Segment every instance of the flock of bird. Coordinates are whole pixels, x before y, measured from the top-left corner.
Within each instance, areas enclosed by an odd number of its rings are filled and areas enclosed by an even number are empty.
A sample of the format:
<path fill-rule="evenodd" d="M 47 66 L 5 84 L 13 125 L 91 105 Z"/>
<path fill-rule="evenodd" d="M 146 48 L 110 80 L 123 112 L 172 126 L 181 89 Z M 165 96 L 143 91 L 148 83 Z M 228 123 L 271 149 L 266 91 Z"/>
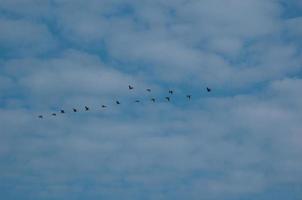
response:
<path fill-rule="evenodd" d="M 166 101 L 170 102 L 171 99 L 171 95 L 175 94 L 173 90 L 169 90 L 168 92 L 170 95 L 170 96 L 166 96 L 165 99 Z M 191 100 L 192 96 L 191 94 L 187 94 L 186 97 L 189 100 Z M 129 85 L 128 84 L 128 89 L 131 90 L 135 89 L 134 88 L 133 86 Z M 85 110 L 85 111 L 89 111 L 91 109 L 87 106 L 84 106 Z M 79 111 L 78 110 L 77 108 L 73 108 L 72 111 L 73 112 L 75 113 Z M 64 109 L 61 109 L 59 113 L 64 114 L 66 113 Z M 206 86 L 206 91 L 209 92 L 211 92 L 211 88 L 207 87 Z M 151 98 L 150 101 L 152 101 L 154 104 L 156 100 L 155 98 Z M 116 100 L 115 103 L 116 104 L 118 105 L 121 104 L 119 100 Z M 44 117 L 43 115 L 39 115 L 38 117 L 39 119 L 43 119 Z M 151 93 L 151 89 L 149 88 L 147 88 L 146 91 L 150 93 Z M 51 116 L 57 116 L 57 113 L 52 113 Z M 139 100 L 135 100 L 135 103 L 139 103 L 141 101 Z M 107 108 L 107 106 L 105 105 L 100 106 L 103 108 Z"/>

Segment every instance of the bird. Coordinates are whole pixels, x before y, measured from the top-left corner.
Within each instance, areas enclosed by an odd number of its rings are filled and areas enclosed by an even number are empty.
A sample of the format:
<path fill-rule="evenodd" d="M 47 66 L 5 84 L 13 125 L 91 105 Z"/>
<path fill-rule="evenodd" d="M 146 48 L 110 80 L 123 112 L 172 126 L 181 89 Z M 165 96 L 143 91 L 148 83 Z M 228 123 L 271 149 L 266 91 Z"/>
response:
<path fill-rule="evenodd" d="M 149 89 L 146 89 L 146 91 L 151 92 L 151 89 L 147 88 Z"/>
<path fill-rule="evenodd" d="M 119 105 L 121 103 L 119 101 L 115 101 L 117 102 L 115 103 Z"/>
<path fill-rule="evenodd" d="M 107 106 L 106 105 L 102 105 L 102 108 L 106 108 Z"/>
<path fill-rule="evenodd" d="M 77 112 L 77 109 L 73 108 L 73 112 Z"/>
<path fill-rule="evenodd" d="M 128 85 L 129 90 L 135 89 L 134 88 L 134 87 L 130 85 Z"/>
<path fill-rule="evenodd" d="M 66 112 L 63 110 L 61 110 L 60 113 L 64 114 Z"/>
<path fill-rule="evenodd" d="M 56 113 L 52 113 L 52 116 L 56 116 Z"/>
<path fill-rule="evenodd" d="M 38 118 L 41 119 L 43 118 L 43 115 L 39 115 Z"/>
<path fill-rule="evenodd" d="M 139 100 L 135 100 L 136 103 L 139 103 L 141 101 Z"/>
<path fill-rule="evenodd" d="M 89 111 L 89 107 L 85 106 L 85 111 Z"/>
<path fill-rule="evenodd" d="M 166 101 L 170 101 L 170 97 L 166 97 L 164 98 L 168 100 Z"/>
<path fill-rule="evenodd" d="M 151 98 L 151 101 L 154 102 L 155 102 L 155 98 Z"/>
<path fill-rule="evenodd" d="M 207 92 L 211 92 L 211 89 L 207 87 L 206 90 L 207 88 Z"/>
<path fill-rule="evenodd" d="M 172 94 L 173 94 L 173 90 L 169 90 L 169 93 Z"/>
<path fill-rule="evenodd" d="M 191 95 L 186 95 L 186 97 L 190 100 L 191 99 Z"/>

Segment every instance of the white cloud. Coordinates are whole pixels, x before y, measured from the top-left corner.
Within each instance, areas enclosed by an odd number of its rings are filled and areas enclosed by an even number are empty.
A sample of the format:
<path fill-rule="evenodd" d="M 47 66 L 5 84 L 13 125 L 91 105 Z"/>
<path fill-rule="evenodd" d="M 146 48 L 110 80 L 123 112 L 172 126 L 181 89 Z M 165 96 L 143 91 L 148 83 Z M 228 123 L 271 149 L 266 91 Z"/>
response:
<path fill-rule="evenodd" d="M 301 185 L 302 164 L 301 155 L 301 120 L 302 96 L 299 92 L 301 88 L 301 56 L 299 19 L 282 19 L 283 5 L 274 0 L 188 1 L 103 1 L 73 1 L 67 0 L 40 3 L 33 1 L 2 1 L 0 7 L 6 14 L 0 21 L 1 32 L 0 45 L 7 56 L 1 60 L 0 79 L 0 190 L 13 199 L 21 199 L 24 195 L 29 199 L 77 199 L 201 199 L 244 198 L 250 195 L 260 195 L 280 185 Z M 164 101 L 167 88 L 175 89 L 171 104 Z M 66 114 L 53 117 L 49 114 L 62 108 L 66 109 Z M 192 101 L 183 100 L 189 89 L 192 94 Z M 204 88 L 209 84 L 213 89 L 213 93 L 205 93 Z M 83 112 L 83 106 L 89 104 L 91 112 Z M 122 105 L 114 106 L 114 99 L 121 99 Z M 71 113 L 71 107 L 77 107 L 81 112 Z M 137 98 L 144 100 L 140 105 L 132 101 Z M 149 102 L 152 96 L 158 98 L 156 103 Z M 150 95 L 144 90 L 149 87 L 153 89 Z M 44 120 L 36 119 L 41 112 L 44 116 Z M 128 90 L 128 83 L 136 88 L 132 91 Z M 102 104 L 109 105 L 107 109 L 100 110 Z"/>
<path fill-rule="evenodd" d="M 0 44 L 3 49 L 9 52 L 8 54 L 11 56 L 14 54 L 14 56 L 21 55 L 32 55 L 41 54 L 51 50 L 56 47 L 56 41 L 48 30 L 48 29 L 44 24 L 40 24 L 33 22 L 25 20 L 14 20 L 10 19 L 0 18 L 0 27 L 1 31 L 0 40 Z"/>

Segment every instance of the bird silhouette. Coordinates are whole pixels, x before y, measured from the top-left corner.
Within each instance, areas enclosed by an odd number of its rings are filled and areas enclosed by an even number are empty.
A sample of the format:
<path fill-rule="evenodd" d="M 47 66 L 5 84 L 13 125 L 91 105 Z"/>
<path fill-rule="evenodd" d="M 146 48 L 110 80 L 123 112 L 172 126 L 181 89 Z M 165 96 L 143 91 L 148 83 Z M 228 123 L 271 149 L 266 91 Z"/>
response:
<path fill-rule="evenodd" d="M 166 100 L 169 102 L 171 101 L 173 96 L 172 95 L 174 94 L 174 90 L 169 89 L 168 91 L 169 95 L 170 96 L 166 96 L 165 99 Z M 66 112 L 63 108 L 56 113 L 51 113 L 51 116 L 57 116 L 59 113 L 64 114 L 66 113 Z M 191 94 L 187 94 L 186 97 L 189 100 L 193 99 Z M 206 91 L 208 92 L 212 92 L 212 89 L 210 87 L 206 87 Z M 133 90 L 135 88 L 131 85 L 128 85 L 129 90 Z M 85 111 L 89 111 L 91 109 L 87 106 L 85 106 L 84 105 Z M 156 102 L 156 98 L 151 98 L 150 100 L 154 103 Z M 72 108 L 72 111 L 76 113 L 79 111 L 75 108 Z M 43 119 L 44 117 L 43 115 L 39 115 L 37 116 L 39 119 Z M 118 105 L 121 104 L 119 100 L 117 100 L 114 102 Z M 138 99 L 137 99 L 133 102 L 137 103 L 142 102 Z M 151 89 L 149 88 L 146 89 L 147 92 L 151 92 Z M 101 105 L 102 108 L 106 108 L 108 106 L 104 105 Z M 69 111 L 67 111 L 68 114 Z M 80 110 L 79 113 L 81 110 L 80 108 Z"/>

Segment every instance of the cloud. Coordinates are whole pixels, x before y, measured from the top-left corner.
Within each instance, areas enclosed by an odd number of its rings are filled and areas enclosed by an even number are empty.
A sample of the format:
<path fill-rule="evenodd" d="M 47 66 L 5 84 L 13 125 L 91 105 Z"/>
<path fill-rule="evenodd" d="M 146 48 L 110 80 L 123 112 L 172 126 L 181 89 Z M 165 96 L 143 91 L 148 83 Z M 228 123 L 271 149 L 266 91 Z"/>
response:
<path fill-rule="evenodd" d="M 209 105 L 207 110 L 201 112 L 194 108 L 180 109 L 176 107 L 169 108 L 162 112 L 164 108 L 155 109 L 151 107 L 143 113 L 138 113 L 138 117 L 125 120 L 114 117 L 105 118 L 88 114 L 77 116 L 60 117 L 56 119 L 47 119 L 33 126 L 37 120 L 27 111 L 1 111 L 3 131 L 1 138 L 7 145 L 2 146 L 2 151 L 6 155 L 16 155 L 17 162 L 5 162 L 2 166 L 3 177 L 17 181 L 21 175 L 23 181 L 33 182 L 31 176 L 25 175 L 23 171 L 37 174 L 43 181 L 34 181 L 43 185 L 43 192 L 55 192 L 58 198 L 63 198 L 65 192 L 56 191 L 58 187 L 66 187 L 67 192 L 93 181 L 92 187 L 100 185 L 100 190 L 83 192 L 89 195 L 97 195 L 106 194 L 108 198 L 134 198 L 142 190 L 163 195 L 166 198 L 180 196 L 196 199 L 200 195 L 216 199 L 225 196 L 236 196 L 261 192 L 272 185 L 300 180 L 301 161 L 298 156 L 301 149 L 300 134 L 301 130 L 299 113 L 295 104 L 290 104 L 294 107 L 285 110 L 278 98 L 284 94 L 282 91 L 284 87 L 299 87 L 300 80 L 285 80 L 280 82 L 273 83 L 263 97 L 239 96 L 232 99 L 217 99 L 218 101 L 208 101 Z M 65 184 L 74 180 L 82 180 L 73 187 Z M 145 114 L 151 112 L 156 116 L 163 116 L 159 119 L 151 117 Z M 297 94 L 294 90 L 286 93 L 290 97 Z M 22 171 L 19 167 L 20 163 L 27 162 Z M 19 116 L 13 129 L 13 122 L 16 115 Z M 110 192 L 114 191 L 122 191 L 119 195 Z M 165 194 L 166 185 L 171 185 Z M 190 119 L 185 118 L 189 113 Z M 173 113 L 174 118 L 169 117 Z M 75 125 L 80 122 L 80 126 Z M 221 102 L 225 105 L 220 106 Z"/>
<path fill-rule="evenodd" d="M 0 189 L 4 199 L 188 199 L 250 199 L 256 197 L 261 200 L 273 196 L 280 199 L 284 196 L 291 200 L 298 200 L 302 194 L 300 189 L 302 177 L 301 142 L 301 120 L 302 96 L 299 92 L 302 86 L 301 63 L 300 16 L 284 15 L 293 10 L 292 5 L 299 5 L 298 1 L 251 0 L 213 1 L 122 1 L 47 1 L 43 2 L 14 0 L 0 2 L 0 55 L 0 93 Z M 165 100 L 169 88 L 175 90 L 170 103 Z M 88 105 L 92 110 L 84 113 L 84 105 Z M 210 93 L 204 91 L 207 86 L 214 90 Z M 184 96 L 188 94 L 192 95 L 190 102 Z M 121 101 L 121 106 L 114 105 L 117 99 Z M 42 121 L 36 117 L 41 114 L 45 117 Z M 152 97 L 156 97 L 156 103 L 149 102 Z M 59 114 L 59 109 L 64 109 L 66 114 Z M 145 88 L 153 88 L 151 93 L 146 92 Z M 134 99 L 141 99 L 141 103 L 135 104 Z M 134 86 L 134 90 L 128 90 L 129 84 Z M 101 108 L 102 103 L 108 105 L 106 109 Z M 78 113 L 71 112 L 74 107 L 78 109 Z M 58 113 L 56 117 L 51 116 L 52 111 Z"/>
<path fill-rule="evenodd" d="M 9 56 L 27 55 L 31 55 L 42 54 L 54 49 L 56 46 L 56 42 L 53 37 L 44 24 L 40 24 L 25 20 L 17 20 L 2 18 L 0 18 L 0 25 L 2 32 L 0 38 L 1 47 L 4 51 L 4 55 Z"/>

